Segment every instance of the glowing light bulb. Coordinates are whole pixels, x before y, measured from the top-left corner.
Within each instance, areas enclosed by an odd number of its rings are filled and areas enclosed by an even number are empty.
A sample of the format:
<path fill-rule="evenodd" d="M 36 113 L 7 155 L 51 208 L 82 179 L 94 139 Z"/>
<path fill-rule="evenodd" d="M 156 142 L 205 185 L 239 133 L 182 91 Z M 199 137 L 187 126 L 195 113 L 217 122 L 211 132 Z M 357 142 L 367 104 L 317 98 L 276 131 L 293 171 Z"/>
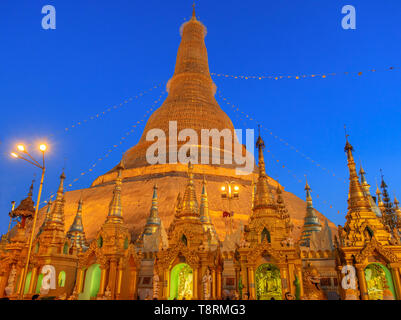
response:
<path fill-rule="evenodd" d="M 25 151 L 25 147 L 22 145 L 18 145 L 17 147 L 19 151 L 24 152 Z"/>
<path fill-rule="evenodd" d="M 235 191 L 239 191 L 239 186 L 235 186 L 234 189 Z"/>
<path fill-rule="evenodd" d="M 42 152 L 46 151 L 47 147 L 45 144 L 41 144 L 39 148 Z"/>
<path fill-rule="evenodd" d="M 15 153 L 11 153 L 11 156 L 15 158 L 18 158 L 18 155 Z"/>
<path fill-rule="evenodd" d="M 225 191 L 226 189 L 226 187 L 224 185 L 222 188 L 221 186 L 221 191 Z"/>

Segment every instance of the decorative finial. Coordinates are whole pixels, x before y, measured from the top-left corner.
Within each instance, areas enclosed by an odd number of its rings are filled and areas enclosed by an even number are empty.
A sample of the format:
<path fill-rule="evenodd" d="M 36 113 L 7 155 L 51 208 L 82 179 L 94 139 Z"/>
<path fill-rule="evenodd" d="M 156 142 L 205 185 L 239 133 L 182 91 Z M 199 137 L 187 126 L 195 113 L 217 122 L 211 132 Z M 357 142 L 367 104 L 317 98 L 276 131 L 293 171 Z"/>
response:
<path fill-rule="evenodd" d="M 345 124 L 344 123 L 344 128 L 346 140 L 348 143 L 348 139 L 349 135 L 347 133 L 347 129 Z"/>
<path fill-rule="evenodd" d="M 344 124 L 345 135 L 346 141 L 345 152 L 352 151 L 354 150 L 351 144 L 350 144 L 348 139 L 349 135 L 347 132 L 346 124 L 345 126 Z"/>
<path fill-rule="evenodd" d="M 381 169 L 380 168 L 382 183 L 381 181 L 381 186 L 379 186 L 383 189 L 387 188 L 387 186 L 384 180 L 383 170 Z"/>
<path fill-rule="evenodd" d="M 259 123 L 258 128 L 259 133 L 256 145 L 258 149 L 264 149 L 265 145 L 260 133 L 260 127 L 261 127 Z"/>
<path fill-rule="evenodd" d="M 308 183 L 307 176 L 305 175 L 306 184 L 305 189 L 307 192 L 309 190 L 310 192 L 311 189 Z"/>
<path fill-rule="evenodd" d="M 192 17 L 195 18 L 196 18 L 195 5 L 196 7 L 195 0 L 193 2 L 192 8 L 193 6 L 193 10 Z"/>
<path fill-rule="evenodd" d="M 28 196 L 32 197 L 33 193 L 33 189 L 35 180 L 33 178 L 29 191 Z"/>

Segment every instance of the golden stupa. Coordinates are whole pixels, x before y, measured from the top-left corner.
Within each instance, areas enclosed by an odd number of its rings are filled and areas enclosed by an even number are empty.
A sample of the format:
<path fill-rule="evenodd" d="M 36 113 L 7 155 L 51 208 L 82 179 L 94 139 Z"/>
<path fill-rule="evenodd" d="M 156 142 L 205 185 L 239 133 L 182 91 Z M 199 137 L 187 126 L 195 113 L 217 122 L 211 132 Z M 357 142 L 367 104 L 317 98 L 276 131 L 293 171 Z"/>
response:
<path fill-rule="evenodd" d="M 210 75 L 207 51 L 205 43 L 206 28 L 196 17 L 194 12 L 192 18 L 181 26 L 181 41 L 178 51 L 174 75 L 167 83 L 168 96 L 161 107 L 152 114 L 147 123 L 140 141 L 123 155 L 122 161 L 125 168 L 122 174 L 122 202 L 125 223 L 129 226 L 133 240 L 143 231 L 152 201 L 153 187 L 158 184 L 159 214 L 166 229 L 174 218 L 177 194 L 186 187 L 187 179 L 187 164 L 175 163 L 149 165 L 146 159 L 146 150 L 153 143 L 145 141 L 148 131 L 155 128 L 164 130 L 168 144 L 169 121 L 177 121 L 177 131 L 187 128 L 195 130 L 199 136 L 202 129 L 229 129 L 233 135 L 233 145 L 239 143 L 234 133 L 234 127 L 229 117 L 220 107 L 214 98 L 216 87 Z M 234 165 L 219 164 L 194 164 L 194 185 L 199 195 L 203 179 L 208 181 L 209 208 L 211 218 L 221 241 L 225 238 L 227 230 L 227 222 L 223 215 L 224 211 L 234 211 L 232 227 L 234 230 L 247 222 L 252 205 L 253 181 L 257 181 L 257 174 L 238 175 Z M 83 198 L 82 219 L 88 240 L 93 239 L 104 222 L 113 192 L 114 184 L 118 174 L 116 167 L 107 173 L 98 177 L 88 189 L 65 192 L 65 225 L 72 225 L 78 201 Z M 299 238 L 305 213 L 305 202 L 291 193 L 283 191 L 283 197 L 295 227 L 294 236 Z M 239 199 L 232 201 L 230 209 L 227 200 L 221 197 L 220 188 L 227 182 L 233 182 L 239 186 Z M 273 191 L 277 189 L 278 183 L 268 176 L 269 183 Z M 45 213 L 43 209 L 36 225 L 41 225 L 45 217 Z M 322 214 L 316 213 L 323 224 L 327 219 Z M 336 226 L 329 221 L 329 227 L 336 231 Z M 241 145 L 241 151 L 246 152 L 245 147 Z M 269 162 L 266 168 L 269 173 Z"/>

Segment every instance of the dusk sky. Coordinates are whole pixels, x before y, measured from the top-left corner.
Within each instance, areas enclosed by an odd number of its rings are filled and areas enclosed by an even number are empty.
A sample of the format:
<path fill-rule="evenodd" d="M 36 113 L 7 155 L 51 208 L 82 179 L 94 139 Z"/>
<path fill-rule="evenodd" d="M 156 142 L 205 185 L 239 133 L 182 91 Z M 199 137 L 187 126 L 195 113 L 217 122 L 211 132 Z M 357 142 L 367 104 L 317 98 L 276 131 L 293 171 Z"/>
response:
<path fill-rule="evenodd" d="M 237 79 L 213 76 L 220 94 L 245 114 L 237 113 L 216 94 L 216 99 L 238 129 L 257 128 L 257 122 L 270 131 L 262 130 L 266 146 L 267 173 L 295 195 L 304 198 L 305 174 L 311 187 L 315 207 L 336 224 L 344 224 L 347 206 L 348 174 L 346 163 L 344 128 L 346 123 L 357 162 L 362 161 L 373 194 L 382 169 L 392 197 L 396 194 L 401 199 L 401 173 L 399 169 L 401 154 L 401 2 L 397 0 L 368 0 L 330 1 L 308 0 L 277 1 L 198 0 L 196 14 L 208 29 L 206 42 L 211 73 L 244 76 L 286 76 L 281 79 Z M 66 191 L 89 187 L 96 177 L 108 171 L 119 162 L 124 152 L 139 141 L 149 109 L 159 107 L 165 98 L 165 85 L 173 74 L 177 50 L 180 42 L 179 27 L 192 15 L 192 2 L 188 0 L 155 1 L 117 0 L 111 1 L 1 0 L 0 5 L 0 25 L 1 35 L 0 104 L 2 112 L 0 120 L 0 233 L 7 232 L 11 201 L 20 202 L 26 195 L 35 173 L 34 199 L 35 203 L 41 171 L 9 156 L 17 143 L 26 143 L 33 156 L 40 157 L 37 147 L 39 142 L 48 142 L 49 149 L 46 155 L 47 167 L 42 202 L 57 190 L 60 173 L 65 167 Z M 356 30 L 343 30 L 341 23 L 343 6 L 348 4 L 356 7 Z M 49 4 L 56 8 L 56 30 L 43 30 L 41 24 L 43 6 Z M 328 75 L 312 77 L 302 75 Z"/>

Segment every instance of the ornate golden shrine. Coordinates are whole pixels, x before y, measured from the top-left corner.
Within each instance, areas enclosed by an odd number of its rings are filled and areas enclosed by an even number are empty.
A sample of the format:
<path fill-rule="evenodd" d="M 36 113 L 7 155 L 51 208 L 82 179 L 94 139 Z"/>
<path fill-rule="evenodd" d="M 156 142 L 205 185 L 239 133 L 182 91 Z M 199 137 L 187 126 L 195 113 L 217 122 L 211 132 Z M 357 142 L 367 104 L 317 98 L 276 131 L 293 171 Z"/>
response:
<path fill-rule="evenodd" d="M 336 260 L 338 276 L 340 281 L 342 299 L 360 299 L 365 300 L 372 299 L 372 295 L 368 291 L 369 287 L 365 275 L 366 269 L 373 263 L 380 264 L 385 269 L 389 270 L 388 285 L 394 288 L 393 299 L 401 299 L 401 284 L 400 279 L 401 257 L 401 246 L 395 234 L 391 232 L 376 213 L 375 208 L 369 200 L 368 189 L 363 190 L 356 171 L 356 167 L 353 156 L 353 148 L 347 139 L 345 150 L 347 156 L 350 179 L 347 220 L 344 227 L 339 227 L 339 236 L 336 242 Z M 342 269 L 347 266 L 351 266 L 356 269 L 357 287 L 344 287 L 343 280 L 346 282 L 351 275 L 347 274 Z"/>
<path fill-rule="evenodd" d="M 218 239 L 214 239 L 215 232 L 211 231 L 210 217 L 205 210 L 207 207 L 207 198 L 205 181 L 203 187 L 203 193 L 202 200 L 204 205 L 199 208 L 195 190 L 193 183 L 193 165 L 189 162 L 188 169 L 188 181 L 182 201 L 179 196 L 177 203 L 175 217 L 168 231 L 168 248 L 160 250 L 157 254 L 157 264 L 160 278 L 163 284 L 163 291 L 162 299 L 176 298 L 171 294 L 171 288 L 177 284 L 173 282 L 172 272 L 176 265 L 185 264 L 193 270 L 193 278 L 192 299 L 217 299 L 221 298 L 221 285 L 222 261 L 220 252 Z M 210 279 L 202 281 L 204 277 L 208 278 L 207 273 L 211 271 Z M 202 217 L 206 218 L 201 220 Z"/>
<path fill-rule="evenodd" d="M 254 196 L 253 209 L 248 224 L 245 228 L 242 240 L 236 254 L 236 265 L 237 283 L 241 283 L 242 296 L 249 296 L 250 300 L 267 298 L 274 299 L 284 299 L 286 293 L 290 293 L 294 296 L 302 296 L 302 264 L 299 251 L 291 237 L 291 222 L 281 195 L 281 190 L 278 185 L 276 200 L 271 190 L 267 178 L 263 153 L 264 143 L 260 135 L 256 144 L 259 154 L 259 175 Z M 277 280 L 269 274 L 261 274 L 262 270 L 270 270 L 262 267 L 268 264 L 275 274 L 280 274 L 280 288 L 277 288 Z M 271 291 L 261 292 L 261 286 L 257 281 L 261 278 L 269 278 L 268 285 L 262 287 Z"/>
<path fill-rule="evenodd" d="M 115 188 L 113 192 L 113 197 L 110 203 L 108 216 L 97 236 L 96 241 L 93 241 L 87 251 L 79 255 L 78 273 L 76 283 L 76 293 L 79 299 L 95 298 L 95 290 L 97 299 L 136 299 L 137 271 L 139 267 L 141 258 L 141 253 L 136 251 L 135 247 L 131 242 L 131 236 L 126 225 L 124 223 L 121 199 L 122 171 L 124 168 L 122 162 L 118 167 L 118 175 L 115 184 Z M 95 276 L 89 281 L 84 281 L 85 276 L 87 276 L 91 266 L 95 266 L 100 268 L 100 278 Z M 88 295 L 88 290 L 92 290 Z"/>
<path fill-rule="evenodd" d="M 264 143 L 260 136 L 257 143 L 259 151 L 259 174 L 252 200 L 252 211 L 247 225 L 241 234 L 241 241 L 233 241 L 234 250 L 228 252 L 223 263 L 219 240 L 209 213 L 205 178 L 202 187 L 201 202 L 199 207 L 194 185 L 192 164 L 188 168 L 189 179 L 183 198 L 179 195 L 175 211 L 175 217 L 167 233 L 157 211 L 157 195 L 155 186 L 150 215 L 142 235 L 134 245 L 122 215 L 121 192 L 123 165 L 118 166 L 93 184 L 109 183 L 117 176 L 113 196 L 106 221 L 96 233 L 96 237 L 88 246 L 82 224 L 83 200 L 79 202 L 74 222 L 65 234 L 63 174 L 55 203 L 49 204 L 46 218 L 36 237 L 27 281 L 24 285 L 20 276 L 27 254 L 27 228 L 24 223 L 18 224 L 15 235 L 0 245 L 0 298 L 5 294 L 11 298 L 17 298 L 15 293 L 24 287 L 25 299 L 41 289 L 42 266 L 50 265 L 55 268 L 56 286 L 41 296 L 67 296 L 71 299 L 136 299 L 138 294 L 138 274 L 141 269 L 144 256 L 152 261 L 153 295 L 159 299 L 222 299 L 222 273 L 227 261 L 234 262 L 235 286 L 242 298 L 259 299 L 282 299 L 289 293 L 299 299 L 325 299 L 318 287 L 318 271 L 308 266 L 302 269 L 302 263 L 319 257 L 326 258 L 332 254 L 331 248 L 322 249 L 320 244 L 300 255 L 300 248 L 291 236 L 292 226 L 279 184 L 274 197 L 266 175 L 263 153 Z M 370 195 L 367 181 L 359 183 L 352 154 L 352 148 L 348 142 L 346 148 L 350 173 L 349 207 L 346 226 L 341 228 L 336 248 L 336 257 L 339 287 L 343 276 L 342 267 L 347 265 L 356 266 L 359 287 L 352 293 L 342 290 L 342 299 L 352 296 L 359 298 L 359 290 L 363 299 L 401 299 L 400 285 L 401 247 L 393 233 L 388 230 L 379 217 L 387 208 L 380 197 L 377 206 Z M 206 29 L 194 16 L 182 28 L 182 41 L 178 53 L 175 73 L 168 85 L 169 95 L 162 107 L 151 116 L 140 142 L 123 156 L 132 173 L 124 172 L 127 180 L 140 171 L 160 176 L 168 170 L 164 165 L 149 167 L 144 157 L 148 144 L 144 140 L 148 131 L 154 128 L 167 129 L 169 120 L 179 120 L 179 128 L 193 128 L 198 132 L 204 128 L 234 129 L 230 120 L 214 99 L 214 85 L 210 76 L 204 39 Z M 33 211 L 33 203 L 29 196 L 18 209 L 24 210 L 27 218 Z M 303 240 L 317 243 L 311 228 L 304 228 Z M 307 198 L 309 212 L 306 218 L 315 221 L 310 194 Z M 212 176 L 216 173 L 214 166 L 204 166 L 206 172 Z M 228 175 L 228 168 L 219 167 L 220 177 Z M 398 216 L 401 211 L 394 200 Z M 176 165 L 181 173 L 183 165 Z"/>

